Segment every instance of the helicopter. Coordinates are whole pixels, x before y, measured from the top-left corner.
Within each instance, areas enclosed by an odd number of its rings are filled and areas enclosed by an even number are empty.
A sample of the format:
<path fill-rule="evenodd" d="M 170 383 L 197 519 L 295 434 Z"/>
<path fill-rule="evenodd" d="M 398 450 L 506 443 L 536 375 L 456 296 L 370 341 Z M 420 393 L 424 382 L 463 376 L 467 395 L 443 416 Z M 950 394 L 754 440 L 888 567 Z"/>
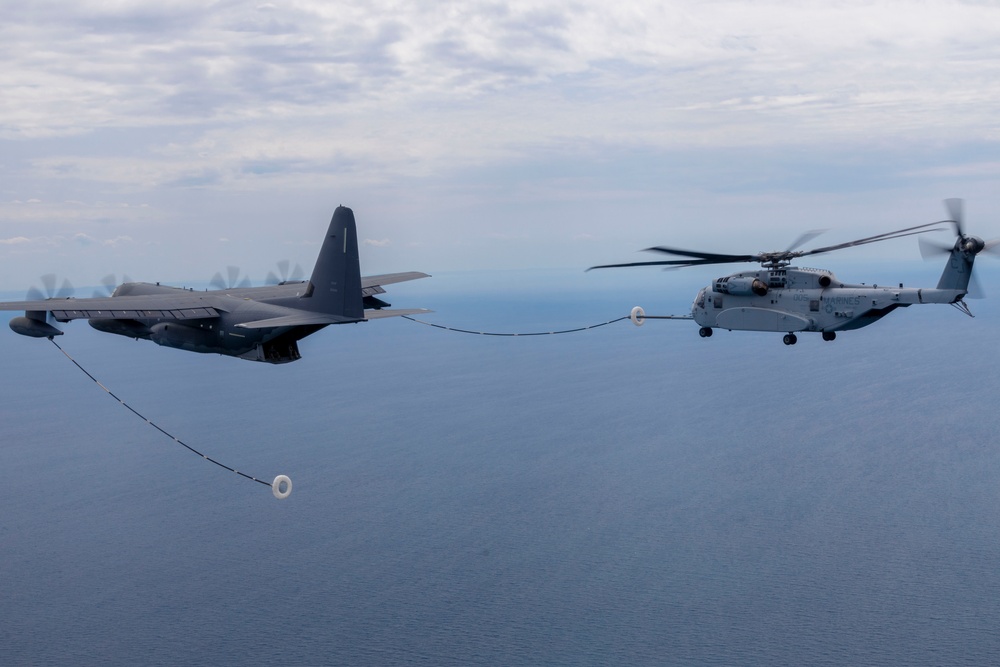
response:
<path fill-rule="evenodd" d="M 809 250 L 796 250 L 822 232 L 805 233 L 785 250 L 742 255 L 699 252 L 664 246 L 651 247 L 645 250 L 685 258 L 679 259 L 593 266 L 589 269 L 649 266 L 675 268 L 728 263 L 759 263 L 761 268 L 719 278 L 699 291 L 693 303 L 690 316 L 670 316 L 656 319 L 691 319 L 700 325 L 699 335 L 704 338 L 712 337 L 714 330 L 784 332 L 784 345 L 797 344 L 797 332 L 820 332 L 824 341 L 834 341 L 838 332 L 864 328 L 899 308 L 919 304 L 950 304 L 966 314 L 973 316 L 964 300 L 969 293 L 975 256 L 1000 244 L 1000 238 L 986 241 L 966 233 L 963 217 L 964 202 L 960 199 L 948 199 L 944 202 L 949 215 L 948 219 Z M 920 238 L 921 252 L 926 259 L 938 253 L 949 257 L 936 288 L 911 288 L 843 283 L 829 270 L 791 266 L 793 259 L 938 230 L 953 224 L 958 236 L 952 245 L 941 246 Z M 630 317 L 637 326 L 647 318 L 641 307 L 636 306 Z"/>

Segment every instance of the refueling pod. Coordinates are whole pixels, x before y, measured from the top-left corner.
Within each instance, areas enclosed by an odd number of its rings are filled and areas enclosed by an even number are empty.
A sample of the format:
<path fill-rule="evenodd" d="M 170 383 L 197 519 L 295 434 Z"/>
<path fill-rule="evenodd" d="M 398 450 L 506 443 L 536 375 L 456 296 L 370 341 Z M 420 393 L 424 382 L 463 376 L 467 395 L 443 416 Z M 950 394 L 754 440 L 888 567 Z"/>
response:
<path fill-rule="evenodd" d="M 45 313 L 26 312 L 26 316 L 21 316 L 12 318 L 9 323 L 10 328 L 15 332 L 22 335 L 39 338 L 50 338 L 57 335 L 62 335 L 64 332 L 45 321 Z M 40 314 L 40 318 L 33 315 Z"/>

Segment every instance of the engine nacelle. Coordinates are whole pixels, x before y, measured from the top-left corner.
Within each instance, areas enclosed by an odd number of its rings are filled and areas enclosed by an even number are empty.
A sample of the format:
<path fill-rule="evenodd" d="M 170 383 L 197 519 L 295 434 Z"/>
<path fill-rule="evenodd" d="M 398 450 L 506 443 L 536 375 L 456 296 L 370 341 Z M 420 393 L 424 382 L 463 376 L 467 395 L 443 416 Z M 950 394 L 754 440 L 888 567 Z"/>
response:
<path fill-rule="evenodd" d="M 9 323 L 10 328 L 15 332 L 22 335 L 39 338 L 50 338 L 57 335 L 63 335 L 63 332 L 42 319 L 41 320 L 25 316 L 20 316 L 11 319 Z"/>
<path fill-rule="evenodd" d="M 715 280 L 714 292 L 738 296 L 765 296 L 768 292 L 768 285 L 758 278 L 729 276 Z"/>

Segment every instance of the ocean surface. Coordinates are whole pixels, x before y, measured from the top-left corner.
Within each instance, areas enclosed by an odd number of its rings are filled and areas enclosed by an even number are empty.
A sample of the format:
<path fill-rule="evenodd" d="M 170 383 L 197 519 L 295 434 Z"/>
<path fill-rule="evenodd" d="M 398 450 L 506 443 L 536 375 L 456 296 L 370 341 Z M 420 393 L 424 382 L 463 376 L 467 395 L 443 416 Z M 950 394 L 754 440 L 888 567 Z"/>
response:
<path fill-rule="evenodd" d="M 775 334 L 723 332 L 702 340 L 692 322 L 621 322 L 582 333 L 509 339 L 459 334 L 396 319 L 329 328 L 301 342 L 302 360 L 282 367 L 181 352 L 96 332 L 80 321 L 66 325 L 60 344 L 105 385 L 154 422 L 207 455 L 260 478 L 289 474 L 295 486 L 289 499 L 198 458 L 121 407 L 45 340 L 30 340 L 0 327 L 0 663 L 7 665 L 412 665 L 980 665 L 1000 663 L 1000 313 L 994 301 L 973 301 L 974 320 L 947 306 L 914 306 L 828 344 L 806 333 L 790 348 Z M 638 303 L 650 314 L 684 314 L 706 274 L 549 271 L 444 275 L 388 289 L 393 306 L 433 308 L 426 320 L 453 327 L 507 332 L 571 328 L 621 317 Z"/>

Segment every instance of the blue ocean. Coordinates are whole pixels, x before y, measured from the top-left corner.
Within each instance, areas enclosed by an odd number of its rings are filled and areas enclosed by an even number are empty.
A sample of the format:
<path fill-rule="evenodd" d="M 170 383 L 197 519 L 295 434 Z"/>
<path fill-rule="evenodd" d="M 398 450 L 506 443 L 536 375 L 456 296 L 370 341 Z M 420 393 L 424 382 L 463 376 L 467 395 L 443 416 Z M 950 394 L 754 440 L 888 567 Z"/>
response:
<path fill-rule="evenodd" d="M 508 338 L 451 333 L 398 318 L 329 328 L 301 342 L 302 360 L 282 367 L 183 352 L 95 332 L 83 322 L 67 324 L 60 345 L 112 391 L 155 423 L 209 456 L 258 478 L 287 474 L 295 486 L 289 499 L 197 457 L 123 408 L 48 343 L 0 330 L 0 470 L 0 661 L 5 665 L 884 665 L 980 665 L 1000 663 L 1000 352 L 1000 313 L 989 300 L 971 303 L 975 320 L 945 306 L 914 306 L 828 344 L 806 333 L 790 348 L 775 334 L 721 332 L 702 340 L 692 322 L 650 321 L 639 329 L 626 321 L 575 334 Z M 650 314 L 684 314 L 707 274 L 553 271 L 444 274 L 389 290 L 394 307 L 431 307 L 426 321 L 459 328 L 509 332 L 565 329 L 619 318 L 639 304 Z M 937 270 L 919 274 L 933 285 Z"/>

